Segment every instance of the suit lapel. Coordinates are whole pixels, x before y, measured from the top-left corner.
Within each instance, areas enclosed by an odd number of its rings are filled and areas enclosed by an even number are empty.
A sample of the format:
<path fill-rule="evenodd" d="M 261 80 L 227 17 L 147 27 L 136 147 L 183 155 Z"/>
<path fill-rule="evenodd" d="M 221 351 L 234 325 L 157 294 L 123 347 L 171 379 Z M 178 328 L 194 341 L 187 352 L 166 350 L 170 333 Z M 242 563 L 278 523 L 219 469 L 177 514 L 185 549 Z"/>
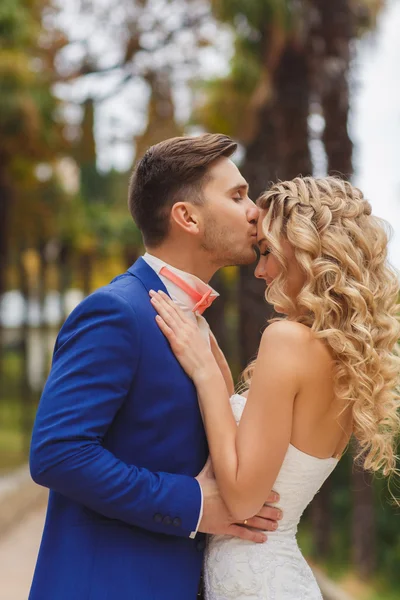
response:
<path fill-rule="evenodd" d="M 163 290 L 162 291 L 169 295 L 168 291 L 162 281 L 152 267 L 149 266 L 145 260 L 140 256 L 139 259 L 127 270 L 130 274 L 138 278 L 142 283 L 148 292 L 152 289 L 155 291 Z"/>

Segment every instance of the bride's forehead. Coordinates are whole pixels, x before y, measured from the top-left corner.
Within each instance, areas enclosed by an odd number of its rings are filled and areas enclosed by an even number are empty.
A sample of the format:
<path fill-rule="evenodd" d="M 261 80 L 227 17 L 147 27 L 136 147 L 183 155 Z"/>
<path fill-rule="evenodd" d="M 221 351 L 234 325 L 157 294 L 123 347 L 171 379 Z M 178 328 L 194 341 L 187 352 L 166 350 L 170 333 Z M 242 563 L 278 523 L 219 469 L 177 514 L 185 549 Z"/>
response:
<path fill-rule="evenodd" d="M 267 236 L 266 225 L 265 221 L 266 211 L 264 210 L 260 210 L 257 226 L 257 233 L 259 238 L 263 237 L 266 238 Z"/>

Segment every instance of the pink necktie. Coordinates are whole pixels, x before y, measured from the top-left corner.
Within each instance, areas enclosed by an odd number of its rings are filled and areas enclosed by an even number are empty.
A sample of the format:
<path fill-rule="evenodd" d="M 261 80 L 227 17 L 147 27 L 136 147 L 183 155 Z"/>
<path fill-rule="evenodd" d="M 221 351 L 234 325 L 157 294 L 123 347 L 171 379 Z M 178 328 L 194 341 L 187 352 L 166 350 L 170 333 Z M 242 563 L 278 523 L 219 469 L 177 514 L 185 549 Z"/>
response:
<path fill-rule="evenodd" d="M 201 316 L 205 310 L 212 304 L 216 297 L 211 297 L 212 290 L 208 289 L 203 295 L 195 289 L 193 288 L 181 278 L 177 275 L 168 269 L 168 267 L 163 267 L 160 271 L 160 275 L 162 275 L 168 279 L 180 288 L 192 298 L 196 303 L 191 312 L 198 312 Z"/>

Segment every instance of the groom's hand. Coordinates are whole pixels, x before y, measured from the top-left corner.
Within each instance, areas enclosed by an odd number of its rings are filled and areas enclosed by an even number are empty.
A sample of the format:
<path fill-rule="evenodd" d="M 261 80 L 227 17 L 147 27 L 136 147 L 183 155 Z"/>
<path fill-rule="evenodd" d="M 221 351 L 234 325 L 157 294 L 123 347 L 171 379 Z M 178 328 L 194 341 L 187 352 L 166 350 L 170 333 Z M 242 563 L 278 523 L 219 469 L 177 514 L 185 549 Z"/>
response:
<path fill-rule="evenodd" d="M 266 503 L 261 510 L 259 514 L 247 520 L 246 525 L 234 523 L 229 513 L 227 508 L 220 495 L 212 469 L 210 459 L 196 479 L 202 488 L 203 496 L 203 515 L 199 527 L 200 532 L 217 535 L 229 535 L 246 540 L 261 543 L 265 542 L 267 538 L 264 532 L 276 530 L 279 520 L 283 517 L 281 511 L 275 507 L 267 506 L 268 503 L 273 503 L 279 501 L 279 496 L 274 492 L 271 493 Z"/>

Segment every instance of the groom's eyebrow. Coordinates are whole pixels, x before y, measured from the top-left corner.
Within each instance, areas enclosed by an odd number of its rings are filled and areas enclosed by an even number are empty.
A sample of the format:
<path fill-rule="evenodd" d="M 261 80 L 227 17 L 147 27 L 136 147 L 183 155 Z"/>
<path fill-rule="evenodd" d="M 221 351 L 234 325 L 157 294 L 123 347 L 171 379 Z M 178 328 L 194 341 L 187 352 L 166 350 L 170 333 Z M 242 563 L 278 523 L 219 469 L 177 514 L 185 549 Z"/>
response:
<path fill-rule="evenodd" d="M 229 194 L 239 190 L 244 190 L 247 192 L 249 188 L 249 185 L 246 183 L 240 183 L 236 185 L 229 189 L 227 193 L 229 193 Z"/>

